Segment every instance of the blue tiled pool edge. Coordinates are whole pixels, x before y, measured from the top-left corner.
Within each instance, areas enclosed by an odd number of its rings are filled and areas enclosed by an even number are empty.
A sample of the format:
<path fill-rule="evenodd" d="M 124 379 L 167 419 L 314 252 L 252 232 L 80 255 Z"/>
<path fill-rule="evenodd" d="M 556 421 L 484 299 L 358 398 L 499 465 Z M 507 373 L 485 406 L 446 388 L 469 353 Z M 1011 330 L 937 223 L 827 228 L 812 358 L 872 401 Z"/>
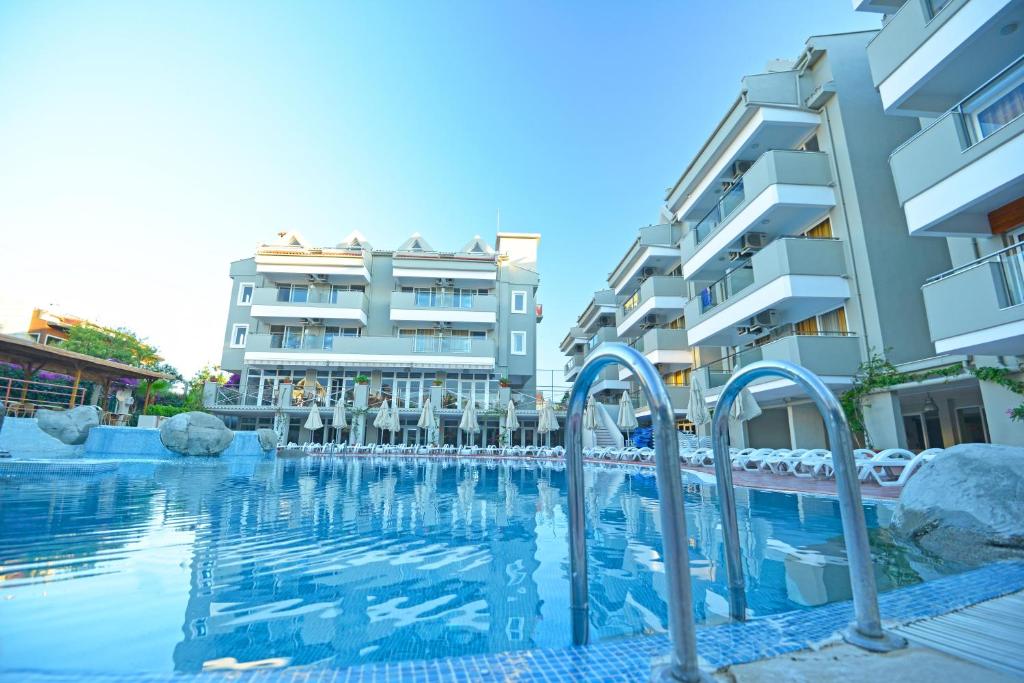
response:
<path fill-rule="evenodd" d="M 653 661 L 664 656 L 668 649 L 668 638 L 664 634 L 608 641 L 577 648 L 547 648 L 458 657 L 370 664 L 338 669 L 304 667 L 172 675 L 139 675 L 49 674 L 33 671 L 0 671 L 0 681 L 60 683 L 85 679 L 107 683 L 124 681 L 218 683 L 235 680 L 244 683 L 298 682 L 319 683 L 379 683 L 385 681 L 414 681 L 420 683 L 446 681 L 543 681 L 547 682 L 590 681 L 648 681 Z M 833 639 L 852 621 L 852 603 L 848 601 L 759 618 L 743 624 L 726 624 L 698 629 L 698 646 L 702 667 L 709 671 L 798 651 Z M 1024 589 L 1024 562 L 1007 561 L 881 594 L 880 607 L 886 625 L 896 625 L 942 614 Z"/>

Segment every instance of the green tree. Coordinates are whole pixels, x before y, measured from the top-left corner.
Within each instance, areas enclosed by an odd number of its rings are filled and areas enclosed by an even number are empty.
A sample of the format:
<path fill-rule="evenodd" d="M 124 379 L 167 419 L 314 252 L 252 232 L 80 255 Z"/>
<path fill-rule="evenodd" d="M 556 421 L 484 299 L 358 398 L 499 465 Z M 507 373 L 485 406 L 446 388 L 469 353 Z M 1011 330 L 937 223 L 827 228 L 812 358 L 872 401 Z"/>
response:
<path fill-rule="evenodd" d="M 223 379 L 220 367 L 216 365 L 207 365 L 200 369 L 189 381 L 184 400 L 183 407 L 188 411 L 204 411 L 203 398 L 203 391 L 206 382 L 211 380 L 219 383 L 223 383 Z"/>
<path fill-rule="evenodd" d="M 178 376 L 178 372 L 162 361 L 157 348 L 149 343 L 127 328 L 110 329 L 97 327 L 86 324 L 77 324 L 70 329 L 68 340 L 61 345 L 63 349 L 99 358 L 112 360 L 137 367 L 162 371 Z"/>

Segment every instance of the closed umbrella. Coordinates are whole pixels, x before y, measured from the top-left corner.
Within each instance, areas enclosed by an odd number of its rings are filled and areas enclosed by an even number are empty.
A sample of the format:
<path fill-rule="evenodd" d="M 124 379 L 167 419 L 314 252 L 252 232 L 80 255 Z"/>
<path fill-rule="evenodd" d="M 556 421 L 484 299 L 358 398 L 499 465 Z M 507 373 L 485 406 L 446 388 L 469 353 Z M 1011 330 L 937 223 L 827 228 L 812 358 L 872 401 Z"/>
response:
<path fill-rule="evenodd" d="M 384 399 L 373 422 L 373 426 L 379 430 L 386 430 L 391 419 L 391 415 L 389 403 L 387 399 Z"/>
<path fill-rule="evenodd" d="M 512 432 L 519 429 L 520 425 L 516 413 L 516 408 L 512 399 L 510 399 L 507 406 L 505 425 L 507 432 L 507 441 L 509 445 L 511 445 L 512 437 Z"/>
<path fill-rule="evenodd" d="M 332 416 L 332 425 L 336 431 L 336 437 L 340 442 L 342 429 L 348 429 L 348 426 L 344 401 L 343 399 L 338 399 L 334 406 Z"/>
<path fill-rule="evenodd" d="M 311 431 L 315 431 L 320 429 L 324 426 L 319 413 L 319 408 L 314 401 L 311 406 L 309 415 L 304 425 L 305 428 Z"/>
<path fill-rule="evenodd" d="M 737 422 L 743 422 L 752 420 L 761 415 L 762 411 L 752 393 L 749 389 L 745 388 L 741 390 L 734 402 L 730 413 L 730 417 Z"/>
<path fill-rule="evenodd" d="M 588 400 L 584 411 L 583 424 L 584 429 L 595 431 L 599 428 L 599 423 L 593 397 L 591 396 Z"/>
<path fill-rule="evenodd" d="M 698 378 L 692 378 L 690 386 L 690 392 L 688 408 L 688 416 L 690 421 L 697 427 L 710 423 L 711 417 L 706 405 L 704 394 L 704 390 Z"/>
<path fill-rule="evenodd" d="M 426 430 L 428 443 L 430 443 L 432 434 L 436 428 L 436 421 L 431 402 L 427 399 L 424 403 L 417 425 L 418 428 Z"/>
<path fill-rule="evenodd" d="M 547 414 L 547 426 L 551 432 L 559 430 L 560 426 L 556 415 L 554 407 L 550 402 L 545 405 L 545 410 Z"/>
<path fill-rule="evenodd" d="M 401 427 L 400 405 L 398 395 L 396 390 L 392 405 L 392 412 L 388 427 L 387 428 L 393 433 L 400 431 Z"/>
<path fill-rule="evenodd" d="M 477 419 L 475 405 L 473 401 L 468 401 L 460 423 L 459 429 L 468 435 L 470 443 L 472 444 L 472 436 L 481 431 Z"/>
<path fill-rule="evenodd" d="M 638 426 L 634 405 L 628 393 L 624 391 L 621 396 L 619 403 L 619 413 L 617 422 L 617 426 L 622 430 L 628 433 Z"/>
<path fill-rule="evenodd" d="M 538 408 L 538 421 L 536 430 L 538 434 L 548 434 L 551 430 L 549 426 L 549 416 L 547 410 L 547 403 L 542 401 Z"/>

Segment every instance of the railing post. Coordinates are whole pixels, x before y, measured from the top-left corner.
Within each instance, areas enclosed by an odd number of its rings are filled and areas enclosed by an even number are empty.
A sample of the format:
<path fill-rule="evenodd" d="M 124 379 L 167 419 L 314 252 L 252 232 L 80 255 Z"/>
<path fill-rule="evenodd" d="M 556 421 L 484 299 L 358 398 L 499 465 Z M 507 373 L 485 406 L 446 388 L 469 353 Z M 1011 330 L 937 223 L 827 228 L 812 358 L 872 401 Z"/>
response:
<path fill-rule="evenodd" d="M 696 630 L 693 612 L 682 480 L 674 415 L 665 386 L 655 368 L 641 353 L 621 343 L 604 343 L 592 352 L 573 385 L 568 403 L 566 419 L 566 458 L 569 520 L 570 570 L 570 604 L 574 645 L 587 644 L 589 637 L 589 606 L 582 441 L 583 413 L 590 389 L 602 369 L 613 363 L 621 364 L 631 371 L 643 389 L 650 406 L 656 441 L 655 457 L 656 477 L 660 502 L 660 517 L 663 540 L 671 651 L 669 665 L 657 673 L 662 679 L 688 683 L 711 680 L 698 668 Z"/>
<path fill-rule="evenodd" d="M 730 611 L 733 618 L 741 620 L 745 618 L 745 597 L 729 448 L 728 421 L 732 406 L 741 391 L 754 380 L 766 377 L 782 377 L 795 383 L 809 395 L 823 417 L 831 448 L 845 545 L 847 552 L 855 617 L 854 623 L 844 632 L 844 638 L 850 643 L 871 651 L 884 652 L 905 647 L 906 640 L 882 629 L 873 567 L 851 434 L 842 408 L 835 396 L 815 373 L 787 361 L 761 360 L 741 368 L 723 388 L 715 408 L 713 431 L 714 461 L 722 519 L 730 597 Z"/>

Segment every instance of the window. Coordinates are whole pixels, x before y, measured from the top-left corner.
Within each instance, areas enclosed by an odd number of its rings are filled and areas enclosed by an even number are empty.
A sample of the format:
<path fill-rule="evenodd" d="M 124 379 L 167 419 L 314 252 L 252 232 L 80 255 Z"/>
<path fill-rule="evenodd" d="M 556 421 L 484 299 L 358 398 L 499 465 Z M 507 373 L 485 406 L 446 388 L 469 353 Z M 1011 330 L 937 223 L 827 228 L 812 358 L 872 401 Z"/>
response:
<path fill-rule="evenodd" d="M 512 313 L 516 313 L 525 314 L 527 311 L 527 292 L 520 290 L 514 290 L 512 293 Z"/>
<path fill-rule="evenodd" d="M 308 296 L 308 287 L 304 285 L 279 285 L 277 288 L 277 301 L 284 303 L 306 303 Z"/>
<path fill-rule="evenodd" d="M 40 334 L 38 333 L 29 333 L 29 335 L 28 335 L 34 342 L 39 343 L 40 341 Z"/>
<path fill-rule="evenodd" d="M 526 331 L 511 331 L 511 353 L 514 355 L 526 355 Z"/>
<path fill-rule="evenodd" d="M 830 219 L 827 218 L 804 233 L 804 237 L 819 239 L 828 239 L 833 237 L 833 234 Z"/>
<path fill-rule="evenodd" d="M 255 286 L 254 283 L 248 282 L 244 282 L 239 285 L 237 304 L 241 306 L 246 306 L 251 305 Z"/>
<path fill-rule="evenodd" d="M 933 17 L 947 5 L 952 0 L 926 0 L 925 4 L 928 10 L 930 17 Z"/>
<path fill-rule="evenodd" d="M 235 324 L 232 328 L 231 339 L 230 344 L 231 348 L 244 348 L 246 344 L 246 340 L 249 326 L 248 324 Z"/>
<path fill-rule="evenodd" d="M 968 118 L 975 143 L 980 141 L 991 135 L 1024 113 L 1024 64 L 1021 64 L 994 81 L 963 104 L 963 109 Z"/>

